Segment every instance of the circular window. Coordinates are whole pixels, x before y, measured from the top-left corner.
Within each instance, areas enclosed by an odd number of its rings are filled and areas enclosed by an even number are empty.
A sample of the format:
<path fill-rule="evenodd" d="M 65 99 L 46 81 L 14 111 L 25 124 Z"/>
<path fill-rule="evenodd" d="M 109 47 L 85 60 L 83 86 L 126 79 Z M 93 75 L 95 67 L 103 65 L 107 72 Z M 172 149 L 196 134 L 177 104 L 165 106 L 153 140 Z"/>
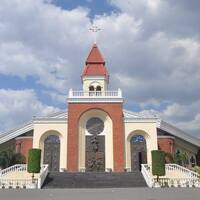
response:
<path fill-rule="evenodd" d="M 96 117 L 92 117 L 94 118 L 91 118 L 87 121 L 86 128 L 89 133 L 92 134 L 96 135 L 101 133 L 104 129 L 104 122 L 100 119 Z"/>

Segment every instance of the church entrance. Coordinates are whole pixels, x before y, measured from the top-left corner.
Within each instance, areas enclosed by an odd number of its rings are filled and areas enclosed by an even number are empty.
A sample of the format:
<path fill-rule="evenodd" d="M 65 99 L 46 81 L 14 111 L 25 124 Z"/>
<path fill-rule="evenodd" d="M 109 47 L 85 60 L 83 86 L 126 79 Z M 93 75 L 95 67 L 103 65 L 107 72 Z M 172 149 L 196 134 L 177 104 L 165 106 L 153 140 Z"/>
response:
<path fill-rule="evenodd" d="M 147 162 L 147 157 L 146 142 L 145 138 L 141 135 L 136 135 L 132 137 L 130 143 L 131 141 L 131 169 L 132 171 L 137 170 L 141 170 L 141 164 L 146 164 Z"/>
<path fill-rule="evenodd" d="M 54 135 L 51 135 L 47 137 L 44 142 L 44 164 L 48 164 L 49 166 L 49 170 L 52 171 L 59 171 L 60 157 L 60 141 L 59 137 Z"/>
<path fill-rule="evenodd" d="M 94 117 L 90 119 L 89 119 L 86 125 L 87 132 L 91 135 L 87 135 L 86 138 L 86 154 L 85 159 L 86 167 L 86 171 L 96 172 L 101 171 L 105 171 L 105 137 L 104 135 L 100 135 L 104 129 L 104 122 L 99 118 Z"/>

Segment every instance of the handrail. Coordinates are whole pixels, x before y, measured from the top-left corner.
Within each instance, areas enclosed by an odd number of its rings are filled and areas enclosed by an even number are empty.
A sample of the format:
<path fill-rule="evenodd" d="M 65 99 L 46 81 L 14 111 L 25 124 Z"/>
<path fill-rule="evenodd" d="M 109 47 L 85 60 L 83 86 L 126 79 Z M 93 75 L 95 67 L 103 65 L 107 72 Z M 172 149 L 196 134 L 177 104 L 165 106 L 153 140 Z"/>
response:
<path fill-rule="evenodd" d="M 0 186 L 7 187 L 5 188 L 14 187 L 18 187 L 23 188 L 25 183 L 25 186 L 30 187 L 32 179 L 28 178 L 22 179 L 10 179 L 3 176 L 6 176 L 8 173 L 13 172 L 27 172 L 27 164 L 17 164 L 0 171 Z M 39 178 L 37 178 L 35 179 L 35 183 L 36 183 L 38 188 L 40 189 L 42 186 L 45 180 L 47 175 L 48 175 L 48 165 L 42 165 L 41 168 Z"/>
<path fill-rule="evenodd" d="M 187 175 L 192 178 L 199 178 L 199 177 L 198 173 L 197 173 L 186 168 L 177 164 L 166 164 L 165 166 L 167 170 L 170 170 L 177 169 L 182 172 L 183 172 Z"/>
<path fill-rule="evenodd" d="M 49 170 L 48 169 L 48 165 L 46 164 L 47 165 L 43 165 L 41 169 L 39 178 L 38 179 L 38 189 L 41 189 L 44 182 L 48 174 Z"/>
<path fill-rule="evenodd" d="M 26 169 L 26 164 L 17 164 L 15 165 L 14 165 L 0 171 L 0 177 L 4 176 L 8 173 L 10 172 L 21 171 L 25 171 Z"/>
<path fill-rule="evenodd" d="M 153 187 L 154 180 L 153 177 L 152 178 L 150 172 L 149 174 L 148 165 L 146 164 L 141 164 L 141 172 L 148 186 L 149 187 Z"/>
<path fill-rule="evenodd" d="M 189 184 L 189 187 L 200 187 L 200 179 L 198 174 L 184 167 L 180 166 L 176 164 L 166 164 L 165 167 L 166 171 L 177 171 L 185 174 L 182 176 L 179 174 L 180 177 L 172 177 L 168 176 L 162 177 L 159 178 L 159 183 L 161 186 L 165 186 L 166 183 L 168 186 L 169 187 L 188 187 Z M 156 178 L 152 175 L 151 170 L 151 165 L 146 164 L 142 164 L 141 167 L 142 170 L 141 171 L 144 178 L 146 182 L 149 187 L 155 187 L 155 183 L 157 182 Z"/>

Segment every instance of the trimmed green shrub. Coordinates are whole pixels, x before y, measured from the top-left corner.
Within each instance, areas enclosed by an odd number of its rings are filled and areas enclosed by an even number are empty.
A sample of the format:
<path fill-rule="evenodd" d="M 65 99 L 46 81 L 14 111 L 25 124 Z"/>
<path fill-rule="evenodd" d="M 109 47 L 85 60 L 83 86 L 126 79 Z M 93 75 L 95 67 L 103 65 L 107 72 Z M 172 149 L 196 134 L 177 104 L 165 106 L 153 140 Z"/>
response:
<path fill-rule="evenodd" d="M 32 173 L 32 180 L 34 180 L 34 173 L 39 173 L 41 168 L 41 149 L 31 149 L 29 150 L 28 163 L 28 172 L 31 173 Z"/>
<path fill-rule="evenodd" d="M 158 150 L 153 150 L 152 152 L 151 150 L 152 158 L 152 174 L 155 176 L 157 176 L 157 180 L 158 182 L 159 176 L 165 176 L 165 152 Z"/>

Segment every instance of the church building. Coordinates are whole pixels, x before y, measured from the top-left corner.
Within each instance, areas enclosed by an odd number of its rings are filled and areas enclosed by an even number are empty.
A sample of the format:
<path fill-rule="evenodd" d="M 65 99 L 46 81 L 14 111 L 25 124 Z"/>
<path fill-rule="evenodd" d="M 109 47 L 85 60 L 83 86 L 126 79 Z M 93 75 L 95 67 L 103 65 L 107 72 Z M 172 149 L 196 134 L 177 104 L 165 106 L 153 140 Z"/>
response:
<path fill-rule="evenodd" d="M 189 165 L 193 166 L 199 163 L 200 139 L 194 137 L 153 115 L 144 115 L 124 109 L 124 98 L 122 89 L 109 90 L 109 73 L 104 59 L 97 45 L 94 44 L 91 49 L 87 58 L 81 75 L 82 87 L 79 91 L 72 89 L 69 90 L 67 101 L 67 109 L 45 117 L 35 117 L 29 122 L 7 132 L 0 134 L 0 151 L 11 148 L 23 154 L 27 159 L 29 149 L 34 148 L 40 148 L 42 151 L 42 163 L 49 164 L 49 171 L 56 171 L 79 172 L 95 171 L 118 172 L 140 170 L 140 164 L 145 163 L 151 164 L 151 151 L 159 149 L 169 153 L 173 155 L 178 152 L 185 153 L 188 157 Z"/>

